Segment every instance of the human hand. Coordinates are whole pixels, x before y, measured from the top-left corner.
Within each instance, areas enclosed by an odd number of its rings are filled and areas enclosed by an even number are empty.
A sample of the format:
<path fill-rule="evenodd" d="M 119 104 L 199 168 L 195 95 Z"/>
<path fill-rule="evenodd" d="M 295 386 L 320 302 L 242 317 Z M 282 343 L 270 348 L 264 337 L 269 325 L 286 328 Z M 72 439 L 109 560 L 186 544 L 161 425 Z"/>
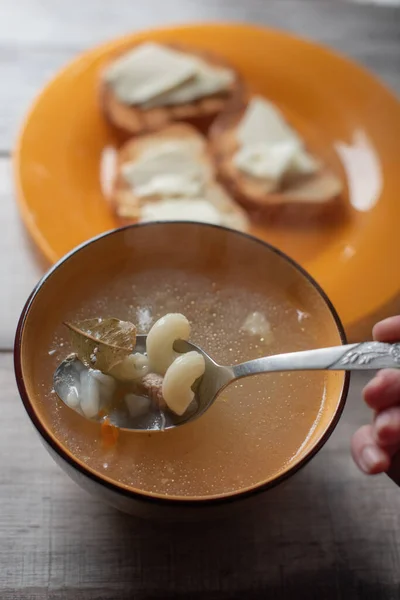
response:
<path fill-rule="evenodd" d="M 365 473 L 371 475 L 387 472 L 391 478 L 400 484 L 400 370 L 388 369 L 377 372 L 376 376 L 366 385 L 363 391 L 364 400 L 375 413 L 372 425 L 366 425 L 362 427 L 352 436 L 352 455 L 359 468 Z M 398 342 L 400 338 L 400 315 L 385 320 L 377 324 L 373 330 L 373 336 L 375 340 L 383 342 Z"/>

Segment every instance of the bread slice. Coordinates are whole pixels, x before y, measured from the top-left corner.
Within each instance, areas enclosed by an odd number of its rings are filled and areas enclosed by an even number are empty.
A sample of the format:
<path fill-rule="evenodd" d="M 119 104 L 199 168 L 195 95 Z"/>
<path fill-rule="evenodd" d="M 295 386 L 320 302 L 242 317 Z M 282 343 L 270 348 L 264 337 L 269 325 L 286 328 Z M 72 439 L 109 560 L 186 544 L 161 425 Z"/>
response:
<path fill-rule="evenodd" d="M 209 173 L 208 178 L 210 182 L 213 179 L 215 174 L 213 166 L 208 156 L 206 139 L 193 128 L 189 125 L 179 123 L 170 126 L 158 132 L 131 139 L 122 146 L 118 154 L 117 161 L 116 175 L 114 181 L 113 191 L 111 197 L 117 216 L 129 222 L 140 220 L 141 212 L 142 199 L 135 195 L 134 191 L 122 172 L 122 165 L 139 160 L 145 151 L 165 142 L 183 141 L 188 140 L 191 144 L 198 160 Z M 158 196 L 150 199 L 153 201 L 161 200 Z"/>
<path fill-rule="evenodd" d="M 118 99 L 110 85 L 106 82 L 102 73 L 100 85 L 100 103 L 106 119 L 121 133 L 126 136 L 144 134 L 156 131 L 175 122 L 182 122 L 190 124 L 205 133 L 209 128 L 214 119 L 223 111 L 232 98 L 237 96 L 242 97 L 244 88 L 242 80 L 237 71 L 223 59 L 209 52 L 175 44 L 164 44 L 164 46 L 172 49 L 199 57 L 211 65 L 228 68 L 234 72 L 235 76 L 234 81 L 228 90 L 223 92 L 204 97 L 190 103 L 145 109 L 141 107 L 125 104 Z M 122 54 L 113 58 L 114 62 Z"/>
<path fill-rule="evenodd" d="M 145 206 L 151 204 L 156 215 L 157 211 L 157 204 L 166 199 L 161 195 L 155 195 L 144 198 L 136 196 L 134 190 L 122 172 L 122 166 L 127 163 L 138 161 L 146 151 L 168 142 L 187 141 L 190 145 L 190 150 L 198 163 L 201 167 L 204 175 L 204 189 L 202 198 L 211 204 L 219 213 L 222 225 L 236 229 L 247 230 L 249 225 L 246 213 L 240 206 L 235 203 L 221 185 L 216 183 L 214 166 L 209 154 L 207 140 L 195 129 L 188 124 L 173 124 L 157 133 L 130 139 L 120 150 L 118 155 L 116 172 L 111 199 L 114 210 L 121 224 L 127 224 L 144 220 Z M 187 208 L 187 200 L 176 200 L 182 203 Z M 189 200 L 189 202 L 196 202 L 196 200 Z"/>
<path fill-rule="evenodd" d="M 237 136 L 237 129 L 247 107 L 243 105 L 233 106 L 215 121 L 210 131 L 210 148 L 215 161 L 217 172 L 217 177 L 235 199 L 249 210 L 256 211 L 265 216 L 275 215 L 282 211 L 307 218 L 329 212 L 338 205 L 343 189 L 342 181 L 334 171 L 327 165 L 322 165 L 316 173 L 311 175 L 298 175 L 286 176 L 278 187 L 277 183 L 271 180 L 252 176 L 242 171 L 235 165 L 234 157 L 239 148 Z"/>

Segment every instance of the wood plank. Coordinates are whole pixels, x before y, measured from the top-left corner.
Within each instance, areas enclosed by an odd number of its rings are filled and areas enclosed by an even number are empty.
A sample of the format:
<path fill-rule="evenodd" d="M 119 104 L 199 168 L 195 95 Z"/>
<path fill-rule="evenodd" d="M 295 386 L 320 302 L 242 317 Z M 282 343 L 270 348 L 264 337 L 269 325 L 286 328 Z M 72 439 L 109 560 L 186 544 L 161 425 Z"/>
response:
<path fill-rule="evenodd" d="M 0 152 L 8 152 L 14 144 L 21 121 L 30 104 L 48 80 L 71 59 L 84 49 L 108 39 L 143 28 L 189 21 L 220 20 L 247 21 L 287 30 L 326 44 L 361 62 L 396 91 L 400 93 L 400 81 L 398 75 L 398 49 L 400 44 L 399 11 L 392 7 L 378 7 L 321 0 L 282 0 L 278 3 L 254 0 L 246 4 L 239 0 L 175 0 L 171 2 L 152 0 L 139 4 L 124 0 L 113 5 L 107 0 L 87 0 L 80 5 L 79 17 L 66 0 L 2 0 L 0 8 L 0 80 L 9 83 L 3 86 L 0 98 Z"/>
<path fill-rule="evenodd" d="M 0 158 L 0 222 L 2 226 L 2 234 L 0 238 L 0 279 L 2 286 L 2 291 L 0 295 L 0 350 L 12 349 L 16 324 L 23 306 L 28 296 L 47 267 L 30 240 L 21 223 L 14 198 L 13 190 L 10 159 Z"/>
<path fill-rule="evenodd" d="M 388 33 L 388 38 L 399 35 L 396 25 L 397 8 L 388 6 L 379 7 L 335 0 L 281 0 L 277 3 L 253 0 L 246 4 L 239 0 L 172 0 L 167 4 L 162 0 L 148 0 L 140 5 L 133 3 L 129 0 L 120 0 L 115 5 L 105 0 L 87 0 L 79 6 L 79 13 L 64 0 L 2 0 L 0 28 L 0 39 L 11 46 L 32 44 L 65 47 L 89 47 L 101 40 L 144 28 L 190 21 L 206 21 L 223 20 L 250 21 L 300 33 L 343 49 L 342 43 L 349 48 L 360 43 L 366 45 L 369 34 L 385 29 Z M 358 30 L 359 36 L 352 37 Z"/>
<path fill-rule="evenodd" d="M 245 512 L 234 519 L 181 526 L 135 519 L 121 514 L 92 499 L 67 478 L 48 456 L 28 420 L 15 389 L 11 355 L 3 354 L 0 358 L 0 385 L 2 390 L 3 424 L 0 446 L 2 473 L 0 481 L 0 595 L 2 599 L 100 600 L 187 598 L 255 598 L 304 599 L 395 600 L 400 584 L 400 497 L 398 488 L 385 476 L 369 478 L 359 473 L 349 457 L 349 439 L 352 432 L 370 416 L 360 400 L 360 390 L 367 378 L 363 375 L 354 378 L 351 395 L 342 420 L 327 445 L 309 465 L 284 485 L 258 498 L 252 512 Z"/>
<path fill-rule="evenodd" d="M 347 1 L 363 4 L 371 4 L 381 6 L 400 6 L 400 0 L 349 0 Z"/>
<path fill-rule="evenodd" d="M 0 154 L 9 154 L 16 142 L 17 135 L 19 130 L 32 102 L 46 83 L 55 75 L 58 70 L 76 54 L 76 50 L 59 50 L 50 48 L 35 50 L 29 48 L 14 48 L 4 45 L 0 33 L 0 80 L 8 83 L 5 85 L 1 84 L 0 105 Z M 3 23 L 0 6 L 0 23 Z"/>

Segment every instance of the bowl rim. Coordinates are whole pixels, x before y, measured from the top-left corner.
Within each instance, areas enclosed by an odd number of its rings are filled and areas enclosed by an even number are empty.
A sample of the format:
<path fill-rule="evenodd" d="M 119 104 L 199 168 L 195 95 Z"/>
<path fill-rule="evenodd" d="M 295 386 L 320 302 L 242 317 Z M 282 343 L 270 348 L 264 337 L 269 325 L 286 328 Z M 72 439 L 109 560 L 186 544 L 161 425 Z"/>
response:
<path fill-rule="evenodd" d="M 223 504 L 244 499 L 277 486 L 302 468 L 320 451 L 336 428 L 345 406 L 350 382 L 350 373 L 346 371 L 337 407 L 325 431 L 317 442 L 301 460 L 273 479 L 226 495 L 222 493 L 212 496 L 187 497 L 183 496 L 165 496 L 135 489 L 107 478 L 76 459 L 73 454 L 67 451 L 55 436 L 50 435 L 34 408 L 25 385 L 22 369 L 22 339 L 24 330 L 33 302 L 43 286 L 61 266 L 85 248 L 103 239 L 118 235 L 128 230 L 143 228 L 178 226 L 191 226 L 216 229 L 246 238 L 252 242 L 262 246 L 285 260 L 307 279 L 322 298 L 334 320 L 342 345 L 347 342 L 345 331 L 340 318 L 330 299 L 318 283 L 300 264 L 276 247 L 247 233 L 217 225 L 187 221 L 156 221 L 131 224 L 104 232 L 80 244 L 65 255 L 50 268 L 38 282 L 29 296 L 22 310 L 16 330 L 14 346 L 14 371 L 19 394 L 26 411 L 34 426 L 47 445 L 68 465 L 93 482 L 103 486 L 109 491 L 119 494 L 129 499 L 152 504 L 196 507 Z"/>

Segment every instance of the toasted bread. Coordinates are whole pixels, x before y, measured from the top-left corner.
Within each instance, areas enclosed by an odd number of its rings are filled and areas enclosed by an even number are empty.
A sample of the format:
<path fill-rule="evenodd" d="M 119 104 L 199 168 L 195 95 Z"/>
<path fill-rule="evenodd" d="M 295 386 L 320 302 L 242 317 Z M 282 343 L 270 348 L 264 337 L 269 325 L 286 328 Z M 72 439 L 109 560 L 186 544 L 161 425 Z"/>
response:
<path fill-rule="evenodd" d="M 195 147 L 199 162 L 203 163 L 206 169 L 210 171 L 209 177 L 210 181 L 214 176 L 214 171 L 213 166 L 208 156 L 206 139 L 193 128 L 189 125 L 177 123 L 157 132 L 131 139 L 122 146 L 118 154 L 117 163 L 117 170 L 112 195 L 112 201 L 116 212 L 119 217 L 130 222 L 140 220 L 140 207 L 142 202 L 140 198 L 136 196 L 130 184 L 122 174 L 121 170 L 122 164 L 137 161 L 146 149 L 163 142 L 179 140 L 189 140 Z M 152 200 L 160 200 L 157 197 Z"/>
<path fill-rule="evenodd" d="M 131 139 L 120 149 L 117 162 L 117 168 L 112 195 L 112 203 L 117 216 L 122 224 L 127 224 L 143 220 L 143 206 L 150 203 L 154 206 L 166 198 L 159 195 L 150 196 L 145 199 L 138 197 L 130 184 L 122 173 L 122 165 L 139 160 L 144 152 L 160 143 L 186 140 L 190 143 L 197 162 L 202 166 L 205 179 L 203 197 L 220 213 L 222 224 L 235 229 L 246 230 L 249 225 L 245 211 L 231 199 L 227 192 L 215 180 L 214 166 L 209 154 L 206 139 L 190 125 L 182 124 L 174 124 L 156 133 Z"/>
<path fill-rule="evenodd" d="M 176 44 L 165 44 L 166 47 L 199 57 L 211 65 L 228 68 L 235 73 L 235 78 L 233 83 L 227 91 L 201 98 L 193 102 L 147 109 L 142 107 L 125 104 L 118 99 L 112 88 L 105 80 L 102 75 L 100 86 L 100 103 L 106 119 L 121 133 L 126 136 L 145 134 L 156 131 L 175 122 L 184 122 L 192 125 L 205 134 L 215 118 L 222 112 L 233 97 L 241 97 L 243 93 L 243 82 L 236 70 L 222 59 L 208 52 Z M 116 56 L 113 61 L 120 57 Z"/>
<path fill-rule="evenodd" d="M 239 169 L 235 164 L 234 157 L 239 148 L 239 143 L 237 137 L 237 129 L 247 107 L 243 105 L 233 106 L 215 121 L 210 131 L 210 148 L 215 161 L 217 172 L 217 177 L 235 199 L 249 210 L 254 210 L 266 216 L 275 215 L 284 209 L 285 213 L 292 212 L 307 218 L 324 213 L 337 206 L 342 192 L 343 186 L 341 180 L 328 165 L 322 165 L 316 173 L 311 175 L 296 175 L 286 176 L 280 184 L 272 180 L 252 176 Z"/>

